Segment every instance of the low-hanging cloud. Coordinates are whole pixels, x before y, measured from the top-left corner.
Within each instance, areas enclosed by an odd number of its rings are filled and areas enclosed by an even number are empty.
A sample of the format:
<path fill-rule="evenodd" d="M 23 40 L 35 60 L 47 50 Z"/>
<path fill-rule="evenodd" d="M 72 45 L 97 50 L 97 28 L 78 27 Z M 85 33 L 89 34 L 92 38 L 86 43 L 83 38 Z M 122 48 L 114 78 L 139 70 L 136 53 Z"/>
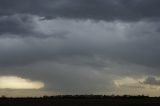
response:
<path fill-rule="evenodd" d="M 142 83 L 146 84 L 158 86 L 160 86 L 160 80 L 155 78 L 156 77 L 149 77 Z"/>
<path fill-rule="evenodd" d="M 78 60 L 84 62 L 81 64 L 92 64 L 95 66 L 99 64 L 103 66 L 108 62 L 106 60 L 125 62 L 135 64 L 143 65 L 149 67 L 158 67 L 159 61 L 159 50 L 157 46 L 159 43 L 159 30 L 158 32 L 159 27 L 158 23 L 145 21 L 141 22 L 133 23 L 113 22 L 109 22 L 101 21 L 97 22 L 90 20 L 80 21 L 64 19 L 54 19 L 52 20 L 36 20 L 37 25 L 35 28 L 37 32 L 33 33 L 32 32 L 30 36 L 26 36 L 24 32 L 22 31 L 24 34 L 15 34 L 20 37 L 13 38 L 11 37 L 1 37 L 0 44 L 5 46 L 0 46 L 2 51 L 0 54 L 0 60 L 1 66 L 15 65 L 20 64 L 26 64 L 34 62 L 46 60 L 65 61 L 72 61 L 72 58 L 76 58 L 76 59 L 84 57 L 90 60 L 84 60 L 80 59 Z M 40 32 L 42 37 L 37 36 Z M 64 32 L 62 37 L 60 32 Z M 90 63 L 88 61 L 93 59 Z M 100 61 L 101 63 L 96 62 L 96 61 Z M 59 35 L 61 37 L 55 37 Z M 24 38 L 20 36 L 24 36 Z M 82 63 L 78 63 L 76 64 L 80 64 Z"/>

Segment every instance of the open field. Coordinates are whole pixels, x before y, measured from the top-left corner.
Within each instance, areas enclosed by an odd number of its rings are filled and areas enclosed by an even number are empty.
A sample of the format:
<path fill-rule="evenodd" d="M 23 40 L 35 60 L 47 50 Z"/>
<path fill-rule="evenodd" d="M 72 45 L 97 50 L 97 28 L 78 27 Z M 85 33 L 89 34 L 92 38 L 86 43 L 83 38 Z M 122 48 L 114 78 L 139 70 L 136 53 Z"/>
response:
<path fill-rule="evenodd" d="M 1 98 L 0 101 L 0 106 L 159 106 L 160 104 L 160 98 L 156 98 L 142 97 L 44 97 L 42 98 Z"/>

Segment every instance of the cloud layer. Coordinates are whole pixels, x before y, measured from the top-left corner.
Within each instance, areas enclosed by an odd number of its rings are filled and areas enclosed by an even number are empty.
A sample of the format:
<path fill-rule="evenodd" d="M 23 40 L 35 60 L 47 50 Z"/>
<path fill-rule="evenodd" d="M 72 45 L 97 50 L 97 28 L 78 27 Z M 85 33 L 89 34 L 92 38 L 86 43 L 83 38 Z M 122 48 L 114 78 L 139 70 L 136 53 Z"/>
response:
<path fill-rule="evenodd" d="M 94 0 L 90 1 L 82 0 L 33 0 L 35 1 L 29 0 L 11 0 L 13 1 L 5 0 L 0 0 L 0 15 L 4 15 L 21 14 L 31 14 L 35 15 L 44 16 L 48 18 L 59 17 L 71 18 L 86 19 L 106 20 L 117 20 L 132 21 L 146 19 L 158 19 L 159 17 L 159 4 L 160 4 L 159 0 L 129 0 L 131 1 L 125 0 Z"/>

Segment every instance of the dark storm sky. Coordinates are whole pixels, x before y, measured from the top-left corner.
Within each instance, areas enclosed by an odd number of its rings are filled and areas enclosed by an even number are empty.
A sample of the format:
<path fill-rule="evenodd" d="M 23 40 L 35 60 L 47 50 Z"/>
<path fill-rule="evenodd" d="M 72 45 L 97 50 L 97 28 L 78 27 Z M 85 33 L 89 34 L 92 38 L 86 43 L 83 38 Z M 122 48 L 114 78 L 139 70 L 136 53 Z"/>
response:
<path fill-rule="evenodd" d="M 0 76 L 16 76 L 33 80 L 43 81 L 46 87 L 36 92 L 51 94 L 50 92 L 54 93 L 71 94 L 77 93 L 110 94 L 114 93 L 121 94 L 128 93 L 130 94 L 141 93 L 153 95 L 157 95 L 160 88 L 160 82 L 159 78 L 160 70 L 160 15 L 160 0 L 0 0 Z M 0 93 L 6 93 L 5 88 Z M 131 90 L 137 88 L 135 93 Z M 26 95 L 25 90 L 21 95 Z M 14 90 L 13 95 L 17 95 Z"/>

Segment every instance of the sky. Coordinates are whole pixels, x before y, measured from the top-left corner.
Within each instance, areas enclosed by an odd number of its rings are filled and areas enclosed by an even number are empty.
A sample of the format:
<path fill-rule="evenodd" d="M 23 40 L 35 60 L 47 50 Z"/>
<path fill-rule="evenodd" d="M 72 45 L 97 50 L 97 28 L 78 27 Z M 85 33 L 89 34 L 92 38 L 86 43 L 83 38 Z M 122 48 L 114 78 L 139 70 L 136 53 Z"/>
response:
<path fill-rule="evenodd" d="M 45 95 L 86 94 L 121 95 L 125 94 L 134 95 L 144 94 L 145 95 L 156 96 L 160 95 L 160 33 L 160 0 L 0 0 L 0 95 L 13 96 L 41 96 Z"/>

